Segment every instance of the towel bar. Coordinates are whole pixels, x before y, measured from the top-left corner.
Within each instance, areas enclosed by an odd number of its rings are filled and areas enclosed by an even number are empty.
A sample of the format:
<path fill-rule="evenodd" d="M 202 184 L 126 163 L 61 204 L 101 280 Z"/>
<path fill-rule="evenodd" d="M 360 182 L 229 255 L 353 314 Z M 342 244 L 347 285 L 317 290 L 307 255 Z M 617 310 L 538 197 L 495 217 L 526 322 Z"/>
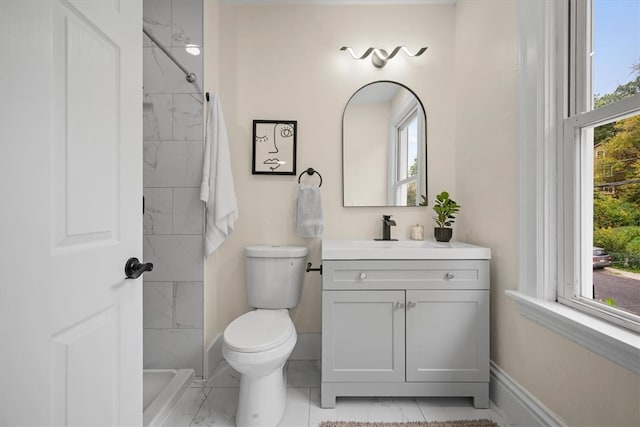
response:
<path fill-rule="evenodd" d="M 298 183 L 300 183 L 300 180 L 302 176 L 306 173 L 309 175 L 317 174 L 319 177 L 320 179 L 319 188 L 322 184 L 322 177 L 318 171 L 313 168 L 308 168 L 299 175 L 298 179 Z"/>

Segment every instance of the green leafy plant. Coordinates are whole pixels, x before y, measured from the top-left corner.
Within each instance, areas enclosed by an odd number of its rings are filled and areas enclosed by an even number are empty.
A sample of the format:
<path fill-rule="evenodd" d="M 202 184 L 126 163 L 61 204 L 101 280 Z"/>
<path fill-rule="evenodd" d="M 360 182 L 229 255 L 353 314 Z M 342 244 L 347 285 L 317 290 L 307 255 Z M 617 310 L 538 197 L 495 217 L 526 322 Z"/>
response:
<path fill-rule="evenodd" d="M 460 211 L 461 206 L 449 197 L 449 192 L 444 191 L 437 195 L 433 209 L 437 215 L 434 219 L 438 227 L 450 227 L 454 222 L 455 217 L 454 214 Z"/>
<path fill-rule="evenodd" d="M 428 201 L 425 195 L 421 195 L 421 200 L 419 204 L 419 206 L 426 206 L 428 205 Z"/>

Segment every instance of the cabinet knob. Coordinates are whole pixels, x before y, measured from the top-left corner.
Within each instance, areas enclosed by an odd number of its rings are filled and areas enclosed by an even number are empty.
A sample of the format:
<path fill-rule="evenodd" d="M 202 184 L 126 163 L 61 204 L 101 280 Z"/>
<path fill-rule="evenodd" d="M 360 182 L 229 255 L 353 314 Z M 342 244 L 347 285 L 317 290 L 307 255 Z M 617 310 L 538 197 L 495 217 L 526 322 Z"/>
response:
<path fill-rule="evenodd" d="M 455 274 L 451 272 L 447 272 L 449 273 L 446 273 L 445 278 L 447 279 L 451 279 L 455 278 Z"/>
<path fill-rule="evenodd" d="M 363 280 L 366 278 L 366 274 L 365 272 L 361 272 L 359 276 L 360 279 Z"/>
<path fill-rule="evenodd" d="M 403 308 L 405 304 L 402 302 L 396 302 L 395 307 L 398 308 Z"/>
<path fill-rule="evenodd" d="M 410 308 L 416 307 L 417 303 L 414 301 L 408 301 L 407 303 L 407 307 Z"/>

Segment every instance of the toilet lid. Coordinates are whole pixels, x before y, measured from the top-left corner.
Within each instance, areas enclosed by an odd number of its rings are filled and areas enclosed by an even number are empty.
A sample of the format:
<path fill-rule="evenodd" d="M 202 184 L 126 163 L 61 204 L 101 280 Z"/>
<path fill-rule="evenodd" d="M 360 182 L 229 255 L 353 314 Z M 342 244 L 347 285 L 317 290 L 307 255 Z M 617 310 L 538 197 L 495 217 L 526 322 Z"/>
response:
<path fill-rule="evenodd" d="M 294 330 L 294 327 L 287 310 L 255 310 L 244 314 L 232 321 L 225 330 L 223 335 L 225 345 L 232 350 L 242 352 L 256 352 L 265 351 L 278 346 L 287 340 Z"/>

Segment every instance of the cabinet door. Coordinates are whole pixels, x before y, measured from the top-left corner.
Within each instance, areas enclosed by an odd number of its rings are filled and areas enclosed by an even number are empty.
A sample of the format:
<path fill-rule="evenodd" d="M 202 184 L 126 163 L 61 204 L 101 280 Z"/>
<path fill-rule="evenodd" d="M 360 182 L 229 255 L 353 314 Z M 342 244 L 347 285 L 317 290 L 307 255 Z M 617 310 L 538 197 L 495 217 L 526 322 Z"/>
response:
<path fill-rule="evenodd" d="M 392 382 L 404 381 L 405 371 L 405 351 L 404 342 L 405 326 L 404 309 L 405 295 L 404 291 L 324 291 L 322 299 L 322 381 Z"/>
<path fill-rule="evenodd" d="M 407 291 L 406 330 L 407 362 L 407 381 L 434 381 L 481 382 L 489 380 L 489 291 L 461 290 L 450 291 L 442 290 Z"/>

